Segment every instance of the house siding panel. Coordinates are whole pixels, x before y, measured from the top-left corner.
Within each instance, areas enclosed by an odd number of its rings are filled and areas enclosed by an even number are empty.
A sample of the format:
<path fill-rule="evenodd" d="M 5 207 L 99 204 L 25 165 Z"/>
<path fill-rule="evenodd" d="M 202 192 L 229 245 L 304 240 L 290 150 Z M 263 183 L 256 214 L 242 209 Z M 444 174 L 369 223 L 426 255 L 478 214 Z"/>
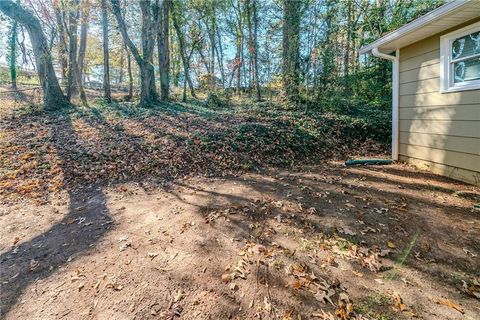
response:
<path fill-rule="evenodd" d="M 474 184 L 480 185 L 480 90 L 473 90 L 443 94 L 439 92 L 440 84 L 440 35 L 454 31 L 450 30 L 443 33 L 423 40 L 406 47 L 400 50 L 399 127 L 399 156 L 400 160 L 406 161 L 436 173 Z M 458 28 L 465 26 L 461 24 Z"/>

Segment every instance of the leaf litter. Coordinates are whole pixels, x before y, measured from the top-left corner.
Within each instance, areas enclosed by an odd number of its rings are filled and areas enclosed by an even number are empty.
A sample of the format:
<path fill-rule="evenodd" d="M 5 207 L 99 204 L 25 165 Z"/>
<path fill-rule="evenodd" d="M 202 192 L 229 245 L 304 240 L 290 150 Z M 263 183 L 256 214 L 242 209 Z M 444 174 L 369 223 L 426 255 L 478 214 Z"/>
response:
<path fill-rule="evenodd" d="M 388 233 L 386 227 L 395 227 L 396 234 L 406 234 L 408 230 L 393 213 L 406 213 L 415 208 L 415 204 L 408 203 L 403 199 L 378 204 L 372 194 L 355 195 L 355 181 L 346 183 L 342 173 L 336 172 L 334 176 L 323 175 L 315 182 L 333 186 L 343 183 L 341 190 L 321 190 L 303 183 L 296 189 L 288 178 L 281 177 L 282 184 L 278 189 L 287 189 L 282 197 L 270 196 L 253 198 L 243 205 L 209 206 L 202 214 L 206 225 L 212 228 L 229 227 L 238 216 L 249 221 L 247 235 L 230 237 L 242 244 L 234 258 L 216 278 L 230 293 L 239 299 L 244 293 L 249 308 L 272 314 L 277 313 L 287 319 L 306 312 L 282 305 L 275 296 L 272 278 L 278 276 L 285 280 L 285 289 L 294 294 L 302 294 L 316 302 L 318 311 L 310 312 L 310 316 L 325 319 L 368 319 L 356 310 L 357 300 L 352 298 L 343 282 L 351 284 L 351 279 L 339 279 L 334 276 L 335 270 L 373 282 L 374 276 L 388 286 L 389 281 L 380 274 L 389 268 L 384 262 L 403 249 L 401 238 Z M 120 120 L 107 117 L 107 123 L 99 124 L 110 137 L 102 136 L 83 119 L 74 117 L 73 126 L 84 141 L 76 141 L 67 129 L 64 136 L 54 136 L 48 127 L 40 129 L 45 123 L 35 117 L 32 126 L 21 125 L 22 130 L 29 134 L 28 142 L 40 147 L 41 152 L 34 152 L 12 134 L 1 164 L 7 164 L 9 175 L 0 181 L 8 197 L 21 196 L 42 203 L 48 200 L 45 195 L 61 191 L 67 183 L 87 183 L 127 181 L 134 177 L 141 180 L 152 170 L 159 170 L 159 176 L 169 179 L 194 172 L 209 175 L 220 174 L 237 174 L 244 160 L 252 166 L 259 166 L 268 156 L 233 151 L 227 141 L 221 140 L 215 146 L 221 146 L 218 153 L 210 149 L 203 141 L 189 146 L 189 140 L 202 140 L 180 131 L 177 137 L 152 137 L 153 141 L 141 142 L 142 131 L 134 119 L 123 123 L 132 136 L 125 138 L 123 134 L 109 131 L 111 125 L 120 125 Z M 128 285 L 119 281 L 117 277 L 104 275 L 93 280 L 78 271 L 69 278 L 81 295 L 90 288 L 97 291 L 107 289 L 112 292 L 129 290 Z M 164 311 L 154 311 L 167 320 L 189 313 L 186 293 L 182 290 L 172 297 L 172 302 Z M 312 220 L 325 216 L 325 205 L 339 208 L 338 216 L 354 218 L 347 224 L 318 227 Z M 186 237 L 202 230 L 203 226 L 186 217 L 172 229 Z M 435 263 L 431 256 L 435 246 L 433 240 L 430 244 L 423 241 L 420 250 L 410 259 L 422 264 Z M 464 278 L 459 286 L 464 295 L 475 299 L 479 298 L 478 278 Z M 399 314 L 410 316 L 411 307 L 406 305 L 399 292 L 391 293 L 392 309 Z M 121 255 L 131 254 L 131 240 L 122 235 L 115 246 Z M 288 237 L 297 242 L 299 248 L 289 249 L 271 240 L 282 236 Z M 85 206 L 75 211 L 80 215 L 70 222 L 84 228 L 90 222 L 84 213 Z M 460 312 L 466 311 L 461 305 L 451 300 L 441 298 L 433 301 Z M 50 266 L 37 258 L 30 261 L 29 273 Z M 141 255 L 156 264 L 161 251 L 144 251 Z M 248 296 L 248 287 L 255 282 L 262 291 L 261 296 Z M 9 245 L 16 245 L 24 241 L 23 236 L 9 237 Z M 152 119 L 141 119 L 158 125 L 160 131 L 173 129 Z M 474 259 L 477 253 L 464 246 L 462 254 Z M 61 155 L 57 154 L 59 145 L 71 146 Z M 362 269 L 342 270 L 349 262 Z M 64 124 L 53 122 L 56 132 L 66 128 Z M 134 197 L 136 193 L 125 188 L 124 197 Z M 254 145 L 254 151 L 266 146 L 263 140 L 261 145 Z M 362 177 L 357 183 L 367 184 L 368 180 Z M 160 266 L 164 273 L 174 269 Z M 285 158 L 292 159 L 292 153 L 286 153 Z M 180 217 L 184 214 L 178 209 L 175 214 Z M 406 280 L 405 285 L 417 286 Z M 280 144 L 279 154 L 285 151 Z M 219 157 L 227 150 L 227 157 Z M 207 266 L 200 266 L 200 270 L 207 270 Z M 208 270 L 214 270 L 213 265 L 208 265 Z M 220 138 L 228 140 L 231 136 Z"/>

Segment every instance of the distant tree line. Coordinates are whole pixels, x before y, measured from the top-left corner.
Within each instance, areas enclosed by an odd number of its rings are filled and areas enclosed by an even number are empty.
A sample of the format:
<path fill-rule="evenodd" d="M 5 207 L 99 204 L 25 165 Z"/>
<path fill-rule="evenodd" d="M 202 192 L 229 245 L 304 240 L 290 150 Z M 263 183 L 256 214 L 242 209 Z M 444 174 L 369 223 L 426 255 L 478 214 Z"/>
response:
<path fill-rule="evenodd" d="M 264 0 L 141 0 L 137 1 L 115 0 L 0 0 L 0 12 L 10 19 L 8 58 L 12 88 L 17 88 L 18 33 L 24 31 L 28 33 L 40 83 L 43 89 L 45 107 L 52 109 L 60 108 L 78 96 L 84 105 L 88 104 L 84 88 L 86 71 L 94 61 L 100 61 L 103 68 L 102 79 L 105 100 L 111 101 L 112 64 L 118 71 L 118 82 L 128 83 L 128 98 L 132 99 L 134 88 L 139 88 L 139 103 L 144 106 L 171 99 L 171 86 L 182 88 L 182 100 L 186 101 L 189 95 L 196 99 L 198 90 L 219 94 L 227 92 L 241 95 L 245 92 L 258 102 L 273 91 L 280 92 L 285 100 L 293 104 L 301 104 L 320 111 L 325 109 L 354 110 L 359 104 L 387 108 L 389 103 L 390 63 L 371 57 L 359 57 L 358 48 L 442 4 L 443 0 Z"/>

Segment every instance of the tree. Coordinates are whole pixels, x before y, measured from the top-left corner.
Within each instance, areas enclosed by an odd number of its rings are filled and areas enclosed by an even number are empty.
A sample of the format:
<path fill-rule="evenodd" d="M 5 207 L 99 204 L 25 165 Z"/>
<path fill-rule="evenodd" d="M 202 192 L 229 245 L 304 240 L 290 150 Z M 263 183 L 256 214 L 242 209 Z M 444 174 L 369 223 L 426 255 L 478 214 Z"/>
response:
<path fill-rule="evenodd" d="M 103 64 L 104 72 L 103 81 L 104 97 L 107 102 L 111 102 L 110 74 L 109 55 L 109 50 L 108 37 L 109 39 L 108 30 L 108 16 L 106 0 L 101 1 L 102 18 L 102 22 L 103 44 Z"/>
<path fill-rule="evenodd" d="M 244 45 L 243 20 L 243 14 L 241 6 L 241 1 L 237 0 L 236 5 L 233 5 L 233 0 L 232 1 L 232 6 L 234 7 L 234 11 L 236 18 L 237 25 L 236 26 L 236 51 L 233 70 L 232 71 L 232 76 L 236 70 L 236 88 L 237 94 L 240 94 L 241 88 L 242 69 L 242 65 L 244 65 L 243 55 Z"/>
<path fill-rule="evenodd" d="M 186 84 L 188 83 L 192 97 L 197 98 L 195 92 L 194 88 L 193 83 L 190 76 L 190 60 L 194 50 L 196 46 L 196 42 L 192 44 L 190 53 L 187 55 L 186 49 L 186 45 L 185 36 L 181 29 L 180 24 L 180 17 L 179 17 L 181 9 L 180 7 L 181 3 L 180 1 L 172 2 L 172 18 L 174 29 L 175 29 L 178 41 L 180 54 L 183 66 L 184 72 L 184 82 L 183 101 L 186 102 Z"/>
<path fill-rule="evenodd" d="M 79 89 L 81 99 L 83 104 L 87 106 L 87 100 L 86 95 L 84 89 L 84 77 L 85 61 L 85 57 L 87 45 L 87 39 L 89 23 L 90 8 L 90 4 L 89 0 L 83 0 L 81 4 L 81 11 L 82 15 L 81 19 L 80 36 L 78 55 L 77 62 L 78 62 L 77 79 L 77 85 Z"/>
<path fill-rule="evenodd" d="M 210 90 L 215 90 L 216 85 L 215 66 L 215 53 L 217 49 L 216 46 L 216 32 L 217 26 L 216 11 L 216 7 L 217 3 L 216 0 L 210 0 L 210 3 L 206 3 L 211 7 L 208 11 L 206 23 L 207 31 L 209 37 L 210 43 L 210 64 L 209 62 L 210 67 L 208 79 Z"/>
<path fill-rule="evenodd" d="M 51 56 L 47 40 L 39 21 L 36 16 L 26 9 L 10 0 L 2 0 L 0 3 L 0 11 L 10 18 L 24 26 L 28 33 L 32 44 L 38 76 L 43 90 L 43 98 L 44 106 L 48 109 L 57 109 L 67 105 L 67 101 L 60 87 L 54 70 Z"/>
<path fill-rule="evenodd" d="M 16 68 L 17 48 L 17 36 L 18 22 L 15 20 L 13 20 L 9 41 L 10 41 L 9 61 L 9 65 L 11 80 L 11 86 L 13 90 L 17 90 L 17 72 Z M 18 0 L 17 3 L 18 5 Z"/>
<path fill-rule="evenodd" d="M 256 100 L 259 101 L 261 100 L 261 95 L 259 79 L 258 64 L 258 21 L 257 4 L 257 0 L 247 0 L 246 7 L 247 5 L 247 15 L 249 34 L 249 48 L 251 64 L 250 65 L 252 76 L 253 85 L 256 93 Z"/>
<path fill-rule="evenodd" d="M 321 41 L 321 52 L 320 56 L 322 73 L 319 83 L 320 87 L 317 91 L 318 97 L 319 100 L 328 96 L 337 78 L 335 74 L 336 72 L 336 62 L 335 37 L 334 37 L 337 27 L 337 6 L 335 0 L 325 0 L 325 18 L 324 16 L 325 23 L 324 37 Z"/>
<path fill-rule="evenodd" d="M 129 80 L 129 87 L 128 91 L 127 100 L 131 100 L 133 96 L 133 78 L 131 60 L 130 53 L 129 53 L 127 48 L 125 44 L 124 46 L 125 50 L 127 54 L 127 69 Z"/>
<path fill-rule="evenodd" d="M 65 19 L 66 21 L 66 17 L 64 16 L 65 10 L 63 10 L 63 2 L 53 1 L 53 7 L 55 15 L 57 27 L 58 38 L 59 58 L 60 62 L 62 79 L 62 83 L 65 83 L 67 77 L 68 59 L 67 54 L 68 50 L 67 45 L 67 35 L 66 28 L 67 30 Z"/>
<path fill-rule="evenodd" d="M 67 85 L 66 89 L 67 93 L 67 100 L 70 101 L 73 95 L 74 95 L 78 92 L 77 83 L 77 72 L 78 68 L 77 63 L 77 41 L 78 17 L 79 13 L 78 4 L 78 0 L 71 0 L 69 8 L 68 19 L 69 26 L 68 31 L 69 44 L 68 55 Z"/>
<path fill-rule="evenodd" d="M 118 24 L 123 39 L 133 56 L 139 67 L 140 71 L 141 88 L 140 89 L 140 104 L 146 106 L 153 104 L 157 102 L 157 96 L 155 84 L 155 76 L 153 64 L 153 51 L 155 43 L 154 30 L 154 24 L 152 20 L 152 9 L 150 0 L 141 0 L 139 3 L 142 15 L 142 28 L 141 32 L 142 44 L 142 55 L 129 36 L 127 30 L 126 24 L 121 12 L 120 4 L 119 0 L 111 0 L 112 8 Z"/>
<path fill-rule="evenodd" d="M 283 71 L 282 69 L 283 85 L 284 91 L 288 100 L 292 102 L 298 102 L 299 98 L 299 86 L 300 64 L 300 26 L 301 12 L 302 10 L 300 1 L 283 0 L 283 28 L 282 47 Z"/>
<path fill-rule="evenodd" d="M 171 1 L 169 0 L 164 0 L 160 5 L 157 0 L 156 1 L 156 13 L 155 15 L 158 22 L 157 30 L 157 36 L 158 58 L 160 77 L 160 97 L 162 101 L 168 100 L 169 96 L 170 70 L 170 55 L 169 32 L 169 17 L 170 13 Z"/>

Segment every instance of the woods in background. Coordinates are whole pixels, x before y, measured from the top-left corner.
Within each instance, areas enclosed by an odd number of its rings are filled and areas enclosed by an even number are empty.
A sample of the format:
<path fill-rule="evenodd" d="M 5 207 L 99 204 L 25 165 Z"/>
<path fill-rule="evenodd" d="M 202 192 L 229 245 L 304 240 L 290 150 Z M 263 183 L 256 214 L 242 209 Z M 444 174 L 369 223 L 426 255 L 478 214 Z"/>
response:
<path fill-rule="evenodd" d="M 8 48 L 5 52 L 8 62 L 8 79 L 14 90 L 17 86 L 17 70 L 20 65 L 34 67 L 44 92 L 44 105 L 51 109 L 60 108 L 77 96 L 87 106 L 84 87 L 102 87 L 107 103 L 112 99 L 112 88 L 126 91 L 128 99 L 132 97 L 134 88 L 138 88 L 140 105 L 147 106 L 172 99 L 172 88 L 178 88 L 184 101 L 197 97 L 196 91 L 227 98 L 233 94 L 250 96 L 253 100 L 260 101 L 280 93 L 284 100 L 295 105 L 301 105 L 311 110 L 349 112 L 367 106 L 389 109 L 389 93 L 390 67 L 388 62 L 369 57 L 359 57 L 359 47 L 442 4 L 442 0 L 415 0 L 403 1 L 381 0 L 178 0 L 143 0 L 139 1 L 109 0 L 1 0 L 0 11 L 3 15 L 2 24 L 8 23 Z M 29 35 L 26 46 L 24 31 Z M 27 57 L 36 62 L 29 65 Z"/>

